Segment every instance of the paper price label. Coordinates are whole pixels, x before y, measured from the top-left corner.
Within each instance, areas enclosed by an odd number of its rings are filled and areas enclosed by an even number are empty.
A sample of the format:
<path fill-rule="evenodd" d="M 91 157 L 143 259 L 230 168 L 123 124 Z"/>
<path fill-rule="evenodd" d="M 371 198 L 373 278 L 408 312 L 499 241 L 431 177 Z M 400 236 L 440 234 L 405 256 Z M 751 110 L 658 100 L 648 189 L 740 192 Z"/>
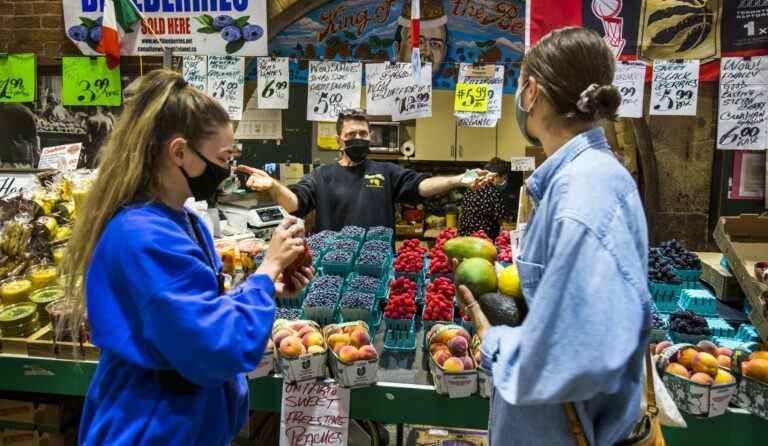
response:
<path fill-rule="evenodd" d="M 33 102 L 35 98 L 36 86 L 36 64 L 34 54 L 13 54 L 6 57 L 0 58 L 0 103 L 21 102 Z"/>
<path fill-rule="evenodd" d="M 62 80 L 62 86 L 63 106 L 93 106 L 97 105 L 108 106 L 121 106 L 122 92 L 119 66 L 111 70 L 107 66 L 105 57 L 63 57 L 62 62 L 63 75 Z"/>
<path fill-rule="evenodd" d="M 699 75 L 700 61 L 696 60 L 683 61 L 665 60 L 656 60 L 653 66 L 653 76 L 650 115 L 664 115 L 695 116 L 697 112 L 697 105 L 699 86 Z"/>
<path fill-rule="evenodd" d="M 488 108 L 489 92 L 490 90 L 487 84 L 456 84 L 455 103 L 455 111 L 462 112 L 486 112 Z"/>
<path fill-rule="evenodd" d="M 511 171 L 516 172 L 527 172 L 535 170 L 535 157 L 512 157 L 511 160 Z"/>
<path fill-rule="evenodd" d="M 289 106 L 289 62 L 288 58 L 259 58 L 257 61 L 257 76 L 258 106 L 263 109 L 287 109 Z"/>

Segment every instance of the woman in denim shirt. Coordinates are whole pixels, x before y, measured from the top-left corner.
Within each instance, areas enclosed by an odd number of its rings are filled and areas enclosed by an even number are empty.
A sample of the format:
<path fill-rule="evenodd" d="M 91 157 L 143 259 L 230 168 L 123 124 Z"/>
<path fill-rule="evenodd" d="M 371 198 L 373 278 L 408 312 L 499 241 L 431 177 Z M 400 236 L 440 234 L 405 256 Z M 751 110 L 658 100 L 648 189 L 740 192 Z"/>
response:
<path fill-rule="evenodd" d="M 563 404 L 573 402 L 590 445 L 610 446 L 628 437 L 639 420 L 643 373 L 643 358 L 650 334 L 649 297 L 646 283 L 648 239 L 644 209 L 634 180 L 613 154 L 598 120 L 615 118 L 621 97 L 612 83 L 616 63 L 610 49 L 595 32 L 581 28 L 563 28 L 544 37 L 526 54 L 518 84 L 517 119 L 523 133 L 534 144 L 543 146 L 548 159 L 531 175 L 526 188 L 535 206 L 516 262 L 529 312 L 521 327 L 490 326 L 469 290 L 460 286 L 461 299 L 472 315 L 482 340 L 482 365 L 493 373 L 494 387 L 489 425 L 491 445 L 576 445 Z"/>

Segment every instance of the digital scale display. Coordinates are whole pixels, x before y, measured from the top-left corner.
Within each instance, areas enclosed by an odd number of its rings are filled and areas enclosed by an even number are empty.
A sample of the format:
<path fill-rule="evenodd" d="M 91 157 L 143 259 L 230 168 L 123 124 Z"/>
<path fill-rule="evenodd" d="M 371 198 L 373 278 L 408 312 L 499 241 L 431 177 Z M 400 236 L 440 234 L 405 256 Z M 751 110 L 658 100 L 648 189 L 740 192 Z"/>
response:
<path fill-rule="evenodd" d="M 271 208 L 265 208 L 256 210 L 257 215 L 262 222 L 267 223 L 274 221 L 279 221 L 283 219 L 283 215 L 278 207 L 273 207 Z"/>

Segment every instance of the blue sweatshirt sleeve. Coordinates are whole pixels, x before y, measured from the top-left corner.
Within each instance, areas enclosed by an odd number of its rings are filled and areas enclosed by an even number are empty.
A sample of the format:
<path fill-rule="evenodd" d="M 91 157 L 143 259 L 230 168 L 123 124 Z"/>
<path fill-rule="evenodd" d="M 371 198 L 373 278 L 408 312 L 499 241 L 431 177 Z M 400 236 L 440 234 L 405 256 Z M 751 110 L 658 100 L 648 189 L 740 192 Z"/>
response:
<path fill-rule="evenodd" d="M 520 327 L 497 326 L 487 331 L 481 345 L 482 363 L 493 373 L 494 385 L 502 398 L 510 404 L 519 405 L 550 404 L 587 400 L 600 393 L 616 393 L 624 380 L 624 369 L 643 338 L 644 320 L 647 316 L 647 304 L 638 289 L 625 279 L 614 257 L 583 224 L 569 219 L 557 221 L 548 257 L 551 261 L 545 267 L 531 304 L 529 313 Z"/>

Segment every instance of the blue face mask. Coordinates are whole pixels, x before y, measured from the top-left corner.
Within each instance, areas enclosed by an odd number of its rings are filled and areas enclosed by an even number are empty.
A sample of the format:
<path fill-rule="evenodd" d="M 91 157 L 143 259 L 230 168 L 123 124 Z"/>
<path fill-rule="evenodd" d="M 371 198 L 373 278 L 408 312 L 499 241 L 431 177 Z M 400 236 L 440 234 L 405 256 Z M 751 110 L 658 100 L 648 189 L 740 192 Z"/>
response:
<path fill-rule="evenodd" d="M 527 111 L 523 107 L 522 97 L 523 93 L 528 86 L 528 82 L 525 82 L 522 88 L 518 89 L 516 96 L 516 118 L 517 124 L 521 132 L 529 142 L 529 143 L 540 148 L 541 144 L 540 140 L 530 135 L 527 129 L 527 122 L 530 112 L 535 102 L 531 104 L 531 105 Z"/>

